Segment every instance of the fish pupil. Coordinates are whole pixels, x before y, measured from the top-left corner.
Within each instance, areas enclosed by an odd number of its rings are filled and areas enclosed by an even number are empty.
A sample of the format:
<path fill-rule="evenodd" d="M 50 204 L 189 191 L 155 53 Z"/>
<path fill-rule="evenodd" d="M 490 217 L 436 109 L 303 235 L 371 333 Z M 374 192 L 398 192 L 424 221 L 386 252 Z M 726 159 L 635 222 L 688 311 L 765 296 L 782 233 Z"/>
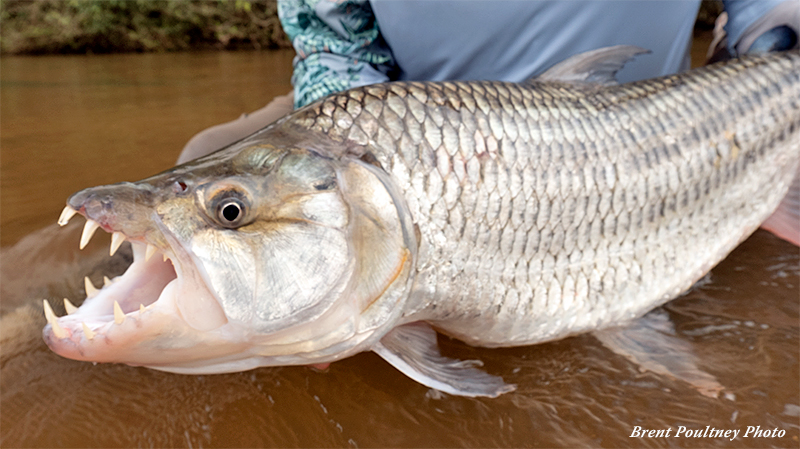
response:
<path fill-rule="evenodd" d="M 225 219 L 230 222 L 234 221 L 238 218 L 240 213 L 240 209 L 238 205 L 234 204 L 229 204 L 224 206 L 222 210 L 222 214 Z"/>

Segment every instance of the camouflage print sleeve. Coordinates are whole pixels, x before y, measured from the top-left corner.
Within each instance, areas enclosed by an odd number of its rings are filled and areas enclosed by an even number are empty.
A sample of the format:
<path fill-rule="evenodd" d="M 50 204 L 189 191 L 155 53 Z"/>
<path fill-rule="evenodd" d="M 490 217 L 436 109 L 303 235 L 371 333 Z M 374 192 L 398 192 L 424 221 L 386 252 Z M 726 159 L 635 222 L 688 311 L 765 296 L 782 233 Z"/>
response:
<path fill-rule="evenodd" d="M 365 0 L 283 0 L 278 3 L 280 20 L 296 51 L 292 81 L 294 88 L 295 109 L 304 106 L 331 93 L 367 84 L 388 81 L 395 65 L 391 52 L 381 35 L 369 2 Z"/>

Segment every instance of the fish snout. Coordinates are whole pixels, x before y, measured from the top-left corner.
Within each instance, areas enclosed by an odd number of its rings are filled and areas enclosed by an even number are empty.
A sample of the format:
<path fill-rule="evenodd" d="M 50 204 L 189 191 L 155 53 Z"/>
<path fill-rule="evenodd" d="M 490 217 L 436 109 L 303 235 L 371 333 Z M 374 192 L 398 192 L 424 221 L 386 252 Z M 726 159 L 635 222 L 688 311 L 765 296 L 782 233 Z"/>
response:
<path fill-rule="evenodd" d="M 121 231 L 130 236 L 139 233 L 137 228 L 141 228 L 141 221 L 149 215 L 147 211 L 152 210 L 154 197 L 153 192 L 144 185 L 129 183 L 115 184 L 84 189 L 72 195 L 67 202 L 68 206 L 81 213 L 88 219 L 95 222 L 108 232 Z"/>

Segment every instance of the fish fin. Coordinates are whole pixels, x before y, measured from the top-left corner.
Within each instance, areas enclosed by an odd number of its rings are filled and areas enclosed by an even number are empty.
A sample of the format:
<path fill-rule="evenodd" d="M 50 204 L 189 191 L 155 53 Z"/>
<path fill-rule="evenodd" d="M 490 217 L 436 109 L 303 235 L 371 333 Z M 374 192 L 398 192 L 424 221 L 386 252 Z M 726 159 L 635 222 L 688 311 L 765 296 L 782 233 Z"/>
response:
<path fill-rule="evenodd" d="M 437 343 L 437 335 L 430 325 L 420 322 L 400 326 L 392 330 L 381 339 L 372 349 L 377 354 L 408 377 L 426 386 L 452 395 L 472 397 L 495 397 L 516 389 L 515 385 L 506 384 L 501 377 L 490 374 L 475 368 L 483 363 L 477 360 L 464 361 L 451 359 L 441 356 Z"/>
<path fill-rule="evenodd" d="M 786 195 L 779 205 L 775 212 L 760 226 L 771 232 L 777 236 L 800 247 L 800 166 L 798 166 L 798 171 L 795 175 L 794 179 Z"/>
<path fill-rule="evenodd" d="M 627 45 L 617 45 L 619 46 L 606 47 L 578 54 L 571 57 L 553 66 L 531 81 L 557 81 L 575 84 L 588 84 L 611 85 L 617 84 L 615 74 L 637 55 L 651 52 L 639 47 Z"/>
<path fill-rule="evenodd" d="M 608 349 L 637 365 L 641 371 L 649 371 L 685 382 L 706 397 L 716 398 L 725 389 L 714 376 L 697 367 L 697 359 L 689 342 L 677 336 L 668 314 L 662 309 L 656 309 L 643 317 L 624 327 L 608 329 L 593 332 L 594 336 Z"/>

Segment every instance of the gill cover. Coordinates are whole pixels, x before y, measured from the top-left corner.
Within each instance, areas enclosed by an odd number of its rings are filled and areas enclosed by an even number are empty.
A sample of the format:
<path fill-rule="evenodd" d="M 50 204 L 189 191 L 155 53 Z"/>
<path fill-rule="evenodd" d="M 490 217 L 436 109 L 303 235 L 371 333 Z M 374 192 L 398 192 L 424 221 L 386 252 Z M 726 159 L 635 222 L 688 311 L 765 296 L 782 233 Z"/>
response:
<path fill-rule="evenodd" d="M 278 149 L 270 145 L 256 145 L 245 148 L 232 159 L 232 174 L 197 187 L 194 201 L 207 225 L 196 229 L 186 243 L 187 251 L 217 297 L 230 323 L 242 327 L 259 347 L 253 351 L 262 357 L 279 356 L 281 364 L 319 362 L 333 356 L 337 359 L 366 349 L 386 332 L 399 315 L 411 284 L 416 243 L 407 207 L 384 171 L 360 160 L 348 157 L 334 158 L 304 149 Z M 190 305 L 180 307 L 182 314 L 193 314 Z M 264 359 L 263 364 L 278 364 Z"/>

